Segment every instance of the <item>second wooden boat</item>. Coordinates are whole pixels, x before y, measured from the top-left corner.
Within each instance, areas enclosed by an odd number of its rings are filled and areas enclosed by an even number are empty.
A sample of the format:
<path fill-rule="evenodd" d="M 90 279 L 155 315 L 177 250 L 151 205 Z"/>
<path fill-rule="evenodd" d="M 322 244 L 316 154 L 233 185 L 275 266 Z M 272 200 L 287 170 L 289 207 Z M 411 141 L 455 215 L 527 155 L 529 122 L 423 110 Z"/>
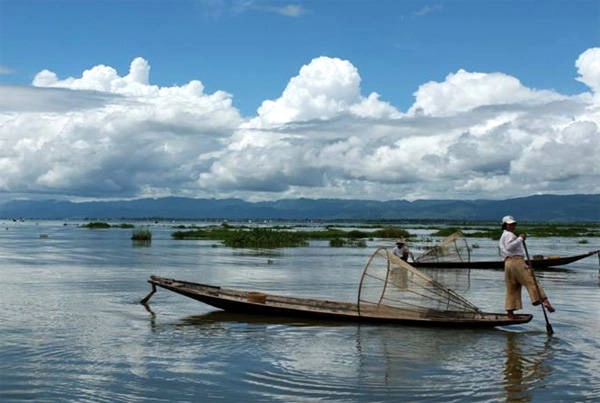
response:
<path fill-rule="evenodd" d="M 424 253 L 417 257 L 411 265 L 418 268 L 439 269 L 504 269 L 504 263 L 501 259 L 486 261 L 473 261 L 471 254 L 471 247 L 469 246 L 466 238 L 462 232 L 458 231 L 447 237 L 438 244 L 427 249 Z M 546 269 L 566 265 L 580 260 L 593 255 L 597 254 L 600 261 L 600 248 L 589 252 L 570 256 L 559 256 L 555 255 L 551 256 L 534 255 L 531 264 L 534 269 Z"/>
<path fill-rule="evenodd" d="M 504 269 L 504 263 L 501 259 L 495 261 L 421 261 L 411 262 L 411 265 L 418 268 L 457 268 L 480 269 Z M 558 256 L 534 257 L 530 262 L 534 269 L 545 269 L 562 266 L 572 263 L 593 255 L 596 254 L 600 256 L 600 250 L 595 250 L 586 253 L 568 256 Z"/>

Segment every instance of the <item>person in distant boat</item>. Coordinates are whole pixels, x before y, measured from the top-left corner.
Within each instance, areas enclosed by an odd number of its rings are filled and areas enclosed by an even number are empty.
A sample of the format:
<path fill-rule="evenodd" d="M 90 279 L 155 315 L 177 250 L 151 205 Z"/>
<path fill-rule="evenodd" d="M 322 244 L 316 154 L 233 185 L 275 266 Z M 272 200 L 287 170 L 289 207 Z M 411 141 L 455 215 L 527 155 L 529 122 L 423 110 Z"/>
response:
<path fill-rule="evenodd" d="M 414 256 L 407 246 L 404 240 L 405 239 L 398 239 L 395 246 L 392 251 L 394 255 L 398 256 L 401 260 L 408 261 L 408 256 L 409 258 L 409 255 L 414 263 Z"/>
<path fill-rule="evenodd" d="M 538 284 L 537 286 L 532 271 L 524 259 L 525 254 L 524 243 L 526 236 L 524 233 L 517 236 L 515 232 L 517 224 L 516 220 L 512 216 L 508 215 L 503 217 L 502 222 L 502 226 L 503 232 L 499 241 L 499 246 L 501 255 L 504 260 L 506 293 L 505 306 L 509 317 L 514 317 L 514 311 L 522 308 L 522 300 L 521 296 L 522 286 L 525 286 L 533 305 L 539 305 L 541 302 L 549 312 L 555 312 L 542 286 Z"/>

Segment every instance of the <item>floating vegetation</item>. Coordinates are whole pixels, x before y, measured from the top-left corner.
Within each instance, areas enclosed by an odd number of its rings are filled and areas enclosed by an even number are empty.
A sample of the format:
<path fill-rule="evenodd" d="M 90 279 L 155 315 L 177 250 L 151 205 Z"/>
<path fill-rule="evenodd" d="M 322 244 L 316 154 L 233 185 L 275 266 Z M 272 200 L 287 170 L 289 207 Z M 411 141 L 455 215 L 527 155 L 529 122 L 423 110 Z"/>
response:
<path fill-rule="evenodd" d="M 224 240 L 228 235 L 231 231 L 225 228 L 217 227 L 207 227 L 200 229 L 195 229 L 183 231 L 177 231 L 172 233 L 171 236 L 175 239 L 191 239 Z"/>
<path fill-rule="evenodd" d="M 329 243 L 330 247 L 343 247 L 345 243 L 344 239 L 342 238 L 332 238 Z"/>
<path fill-rule="evenodd" d="M 221 245 L 238 248 L 265 248 L 269 249 L 285 247 L 306 246 L 310 240 L 329 240 L 330 247 L 364 247 L 367 240 L 372 240 L 376 238 L 384 239 L 413 238 L 408 230 L 386 224 L 378 229 L 375 225 L 363 226 L 354 223 L 345 227 L 335 224 L 319 226 L 315 225 L 282 225 L 269 226 L 236 225 L 226 222 L 209 226 L 178 226 L 173 228 L 180 229 L 170 235 L 175 239 L 188 239 L 221 241 Z M 600 237 L 600 224 L 592 223 L 573 223 L 569 224 L 555 223 L 551 224 L 526 222 L 521 224 L 517 231 L 526 233 L 530 236 L 539 238 L 544 237 L 576 237 L 581 238 Z M 430 228 L 433 232 L 423 239 L 427 242 L 433 242 L 434 237 L 448 236 L 460 230 L 466 238 L 490 238 L 495 240 L 499 239 L 501 232 L 500 226 L 495 223 L 487 222 L 468 225 L 461 223 L 443 224 L 436 228 Z M 480 247 L 475 244 L 470 247 L 475 249 Z M 582 243 L 588 243 L 585 239 Z"/>
<path fill-rule="evenodd" d="M 136 227 L 132 224 L 127 223 L 123 223 L 122 224 L 112 225 L 111 227 L 116 228 L 127 229 L 131 229 Z"/>
<path fill-rule="evenodd" d="M 251 230 L 238 230 L 228 231 L 227 236 L 223 241 L 225 246 L 237 248 L 270 248 L 287 247 L 308 246 L 308 242 L 304 238 L 301 233 L 297 232 L 283 231 L 274 230 L 269 228 L 255 228 Z"/>
<path fill-rule="evenodd" d="M 152 238 L 152 234 L 150 230 L 147 228 L 138 228 L 133 231 L 131 239 L 134 241 L 150 242 Z"/>
<path fill-rule="evenodd" d="M 97 221 L 91 222 L 84 224 L 80 226 L 84 228 L 95 229 L 105 229 L 112 228 L 129 229 L 134 228 L 136 227 L 132 224 L 124 223 L 112 225 L 106 222 Z"/>
<path fill-rule="evenodd" d="M 345 231 L 338 229 L 327 228 L 329 229 L 318 231 L 298 231 L 298 233 L 301 233 L 305 238 L 310 239 L 317 240 L 341 238 L 347 237 L 348 238 L 360 238 L 369 236 L 372 234 L 362 231 L 355 230 L 349 231 Z"/>
<path fill-rule="evenodd" d="M 172 233 L 172 237 L 176 239 L 194 239 L 221 240 L 225 246 L 240 248 L 272 248 L 283 247 L 306 246 L 309 244 L 301 232 L 283 231 L 277 230 L 270 228 L 251 228 L 253 229 L 240 228 L 234 229 L 227 226 L 222 226 L 186 231 L 180 231 Z"/>
<path fill-rule="evenodd" d="M 335 239 L 331 239 L 329 243 L 330 247 L 359 247 L 363 248 L 367 246 L 366 241 L 363 239 L 357 239 L 337 238 L 333 238 Z"/>
<path fill-rule="evenodd" d="M 376 237 L 385 238 L 410 238 L 411 234 L 407 231 L 403 229 L 399 228 L 391 227 L 387 227 L 376 231 L 372 234 Z"/>
<path fill-rule="evenodd" d="M 384 238 L 410 237 L 409 231 L 397 228 L 385 228 L 370 232 L 358 230 L 345 231 L 329 227 L 323 230 L 308 230 L 310 231 L 288 229 L 289 227 L 250 228 L 244 226 L 234 227 L 229 224 L 225 225 L 221 224 L 220 226 L 197 228 L 185 231 L 177 231 L 172 233 L 173 239 L 186 239 L 221 240 L 225 246 L 240 248 L 270 248 L 304 246 L 308 246 L 308 240 L 331 240 L 330 245 L 336 247 L 340 246 L 361 247 L 366 247 L 365 238 L 371 239 L 375 237 Z"/>
<path fill-rule="evenodd" d="M 111 227 L 110 224 L 109 224 L 105 222 L 89 222 L 89 223 L 81 225 L 81 227 L 92 229 L 107 229 Z"/>

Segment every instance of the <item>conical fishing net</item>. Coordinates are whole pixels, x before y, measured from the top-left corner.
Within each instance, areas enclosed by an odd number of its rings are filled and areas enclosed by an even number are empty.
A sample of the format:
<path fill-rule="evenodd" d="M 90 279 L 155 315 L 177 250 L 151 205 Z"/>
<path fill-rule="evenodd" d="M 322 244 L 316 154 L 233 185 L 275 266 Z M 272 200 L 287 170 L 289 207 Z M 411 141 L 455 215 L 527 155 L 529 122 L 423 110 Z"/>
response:
<path fill-rule="evenodd" d="M 476 313 L 480 310 L 474 305 L 458 294 L 399 258 L 385 248 L 378 248 L 370 258 L 363 272 L 359 289 L 358 302 L 359 313 L 363 312 L 372 311 L 381 307 L 389 307 L 417 312 L 423 315 L 432 316 L 438 315 L 445 316 L 450 316 L 454 313 Z"/>
<path fill-rule="evenodd" d="M 417 262 L 470 262 L 470 249 L 464 235 L 459 230 L 444 239 L 438 244 L 431 247 L 425 252 L 416 258 Z"/>

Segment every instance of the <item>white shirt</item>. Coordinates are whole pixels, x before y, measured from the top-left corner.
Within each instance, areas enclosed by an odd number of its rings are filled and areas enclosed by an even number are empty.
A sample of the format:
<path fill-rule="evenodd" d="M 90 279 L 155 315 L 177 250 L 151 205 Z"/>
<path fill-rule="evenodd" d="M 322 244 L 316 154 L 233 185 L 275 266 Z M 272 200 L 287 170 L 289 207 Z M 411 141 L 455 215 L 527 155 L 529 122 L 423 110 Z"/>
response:
<path fill-rule="evenodd" d="M 523 242 L 522 238 L 507 230 L 504 230 L 501 237 L 499 241 L 499 245 L 500 251 L 502 258 L 514 256 L 525 256 L 525 251 L 523 246 Z"/>
<path fill-rule="evenodd" d="M 395 246 L 392 251 L 394 255 L 395 255 L 402 259 L 403 259 L 405 255 L 408 258 L 409 255 L 413 255 L 412 254 L 409 249 L 406 245 L 401 246 L 403 247 Z"/>

